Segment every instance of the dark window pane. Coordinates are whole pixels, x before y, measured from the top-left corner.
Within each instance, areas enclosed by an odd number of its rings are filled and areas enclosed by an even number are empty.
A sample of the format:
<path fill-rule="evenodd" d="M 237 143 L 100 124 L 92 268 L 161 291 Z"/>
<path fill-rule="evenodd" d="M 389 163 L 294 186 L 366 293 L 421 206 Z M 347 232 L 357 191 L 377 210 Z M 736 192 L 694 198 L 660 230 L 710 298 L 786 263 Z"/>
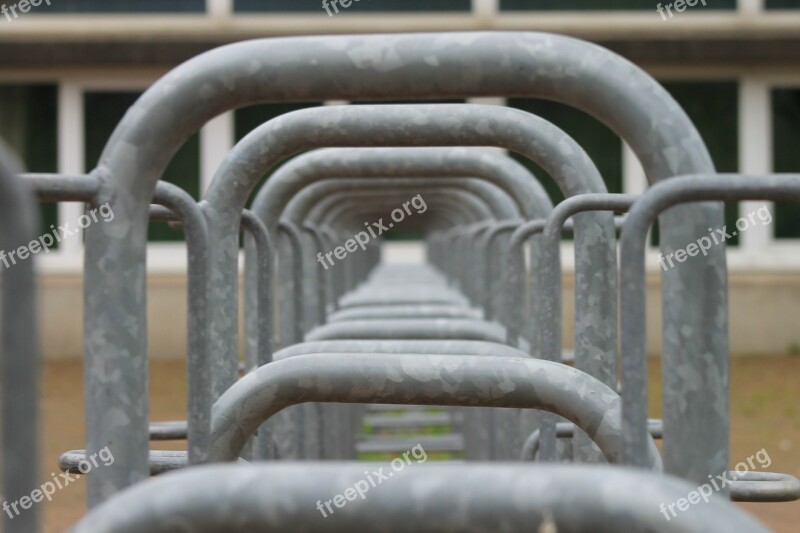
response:
<path fill-rule="evenodd" d="M 57 87 L 53 85 L 1 85 L 0 90 L 0 138 L 4 139 L 11 149 L 17 153 L 28 171 L 50 173 L 57 171 Z M 41 208 L 40 228 L 43 233 L 47 232 L 51 224 L 57 226 L 57 204 L 43 204 Z M 53 249 L 59 246 L 56 242 Z"/>
<path fill-rule="evenodd" d="M 666 82 L 662 84 L 683 108 L 698 130 L 707 147 L 718 172 L 729 172 L 733 173 L 738 171 L 738 84 L 733 81 L 708 82 L 703 81 L 693 82 Z M 728 228 L 733 228 L 739 216 L 737 202 L 726 203 L 725 220 Z M 738 234 L 727 241 L 728 245 L 737 245 L 739 241 Z"/>
<path fill-rule="evenodd" d="M 314 12 L 327 13 L 331 16 L 335 15 L 337 8 L 339 13 L 348 12 L 432 12 L 471 11 L 471 0 L 354 0 L 349 4 L 340 0 L 327 0 L 328 9 L 326 10 L 321 0 L 235 0 L 234 5 L 235 12 Z"/>
<path fill-rule="evenodd" d="M 800 172 L 800 116 L 800 89 L 779 89 L 772 91 L 772 111 L 774 147 L 773 152 L 773 164 L 775 172 Z M 776 203 L 775 208 L 775 238 L 800 238 L 800 207 L 796 204 Z"/>
<path fill-rule="evenodd" d="M 312 107 L 317 107 L 323 104 L 318 103 L 303 103 L 301 104 L 265 104 L 243 108 L 239 109 L 235 111 L 235 133 L 236 143 L 256 128 L 272 119 L 292 111 Z M 263 180 L 254 190 L 247 202 L 247 207 L 250 207 L 255 197 L 255 195 L 262 185 Z M 281 162 L 264 174 L 270 176 L 274 171 L 291 158 Z"/>
<path fill-rule="evenodd" d="M 572 107 L 560 103 L 541 100 L 519 99 L 509 99 L 508 105 L 534 114 L 553 123 L 575 139 L 586 151 L 597 167 L 605 181 L 609 192 L 616 193 L 621 192 L 622 155 L 621 141 L 611 130 L 594 118 Z M 517 154 L 512 155 L 529 168 L 540 180 L 555 204 L 562 201 L 564 196 L 555 184 L 540 167 L 526 158 Z"/>
<path fill-rule="evenodd" d="M 594 10 L 598 11 L 615 10 L 639 10 L 656 12 L 656 7 L 660 4 L 649 0 L 500 0 L 500 11 L 536 10 L 551 11 L 581 10 L 586 11 Z M 687 10 L 696 9 L 712 9 L 716 10 L 736 8 L 736 0 L 705 0 L 707 5 L 703 5 L 703 0 L 694 0 L 695 6 L 686 5 Z M 666 11 L 666 6 L 673 5 L 673 1 L 667 0 L 660 3 Z"/>
<path fill-rule="evenodd" d="M 108 139 L 127 110 L 139 98 L 140 92 L 86 92 L 85 97 L 86 157 L 87 166 L 92 169 L 97 163 Z M 181 148 L 175 156 L 166 170 L 163 179 L 180 187 L 197 200 L 199 196 L 199 134 L 195 134 Z M 149 239 L 153 241 L 184 241 L 183 231 L 173 229 L 163 222 L 152 222 L 149 227 Z"/>
<path fill-rule="evenodd" d="M 52 0 L 50 5 L 46 5 L 47 0 L 39 6 L 32 8 L 29 13 L 34 14 L 71 13 L 167 13 L 171 12 L 178 13 L 205 13 L 205 0 Z"/>
<path fill-rule="evenodd" d="M 800 9 L 800 0 L 765 0 L 765 7 L 767 10 L 776 9 Z"/>

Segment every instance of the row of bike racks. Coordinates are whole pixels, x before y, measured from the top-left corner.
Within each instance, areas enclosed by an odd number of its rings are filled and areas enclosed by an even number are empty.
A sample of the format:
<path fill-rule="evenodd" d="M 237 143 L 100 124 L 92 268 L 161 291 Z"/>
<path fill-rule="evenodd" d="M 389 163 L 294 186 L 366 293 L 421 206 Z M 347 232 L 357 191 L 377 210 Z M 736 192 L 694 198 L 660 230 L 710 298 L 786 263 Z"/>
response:
<path fill-rule="evenodd" d="M 663 250 L 679 249 L 722 224 L 722 200 L 800 200 L 800 175 L 717 175 L 701 137 L 677 103 L 647 73 L 601 47 L 570 38 L 540 33 L 453 33 L 263 39 L 227 45 L 192 59 L 160 79 L 132 106 L 109 140 L 97 167 L 86 176 L 19 174 L 5 153 L 0 154 L 2 243 L 7 250 L 31 240 L 32 189 L 40 202 L 78 201 L 110 207 L 115 217 L 85 229 L 85 389 L 86 449 L 69 451 L 59 458 L 62 469 L 76 471 L 82 458 L 108 447 L 116 461 L 87 475 L 89 511 L 74 531 L 350 531 L 357 527 L 378 531 L 516 531 L 548 524 L 565 531 L 767 531 L 762 525 L 727 501 L 790 501 L 800 498 L 800 482 L 790 475 L 766 473 L 735 474 L 719 495 L 674 520 L 665 520 L 658 505 L 677 500 L 729 467 L 727 289 L 724 243 L 664 273 L 663 419 L 648 421 L 644 260 L 647 232 L 658 218 Z M 425 104 L 330 106 L 289 112 L 253 130 L 230 150 L 200 202 L 160 178 L 178 147 L 209 120 L 224 111 L 263 102 L 461 98 L 487 96 L 541 97 L 577 107 L 605 123 L 633 148 L 653 186 L 640 196 L 608 194 L 603 178 L 581 146 L 556 126 L 532 114 L 501 107 L 467 104 Z M 188 250 L 187 421 L 151 422 L 148 411 L 145 294 L 146 234 L 150 219 L 182 225 Z M 33 272 L 30 261 L 3 272 L 3 487 L 7 500 L 17 499 L 37 488 L 37 370 Z M 365 452 L 403 452 L 417 442 L 428 450 L 461 453 L 466 462 L 414 466 L 335 516 L 323 517 L 314 504 L 364 479 L 366 464 L 353 461 Z M 375 228 L 372 221 L 390 222 L 388 213 L 416 195 L 426 207 L 404 217 L 403 228 L 424 234 L 427 265 L 393 266 L 381 263 L 382 228 L 357 252 L 324 268 L 318 257 Z M 560 248 L 564 232 L 575 235 L 575 349 L 562 348 Z M 455 433 L 401 438 L 359 435 L 365 423 L 387 424 L 385 412 L 394 412 L 394 426 L 445 422 Z M 554 206 L 537 176 L 504 153 L 484 147 L 504 148 L 532 160 L 553 179 L 567 200 Z M 244 355 L 240 358 L 238 333 L 240 232 L 244 232 Z M 3 524 L 6 532 L 39 531 L 36 507 Z M 150 440 L 187 439 L 188 453 L 150 450 Z M 263 183 L 258 182 L 275 166 L 294 155 Z"/>

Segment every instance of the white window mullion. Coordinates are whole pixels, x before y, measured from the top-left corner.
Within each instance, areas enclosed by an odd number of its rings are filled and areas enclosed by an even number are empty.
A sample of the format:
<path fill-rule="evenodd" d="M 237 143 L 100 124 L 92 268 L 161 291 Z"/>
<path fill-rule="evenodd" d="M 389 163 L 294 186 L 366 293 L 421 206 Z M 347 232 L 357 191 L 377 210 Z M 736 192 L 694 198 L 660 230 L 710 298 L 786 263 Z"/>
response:
<path fill-rule="evenodd" d="M 213 18 L 227 18 L 231 16 L 233 12 L 233 0 L 206 0 L 206 11 L 209 16 Z"/>
<path fill-rule="evenodd" d="M 235 137 L 235 120 L 233 112 L 226 112 L 214 118 L 203 126 L 200 133 L 200 162 L 201 196 L 205 194 L 215 174 L 228 153 L 234 147 Z"/>
<path fill-rule="evenodd" d="M 764 0 L 738 0 L 738 10 L 740 14 L 753 15 L 758 15 L 764 11 Z"/>
<path fill-rule="evenodd" d="M 474 97 L 472 98 L 468 98 L 464 101 L 469 104 L 482 105 L 489 105 L 507 107 L 507 99 L 502 97 Z M 499 153 L 508 154 L 508 150 L 498 147 L 491 147 L 487 149 L 499 151 Z M 477 3 L 480 0 L 476 0 Z"/>
<path fill-rule="evenodd" d="M 631 148 L 623 140 L 622 145 L 622 190 L 624 194 L 642 194 L 647 190 L 648 184 L 645 172 L 638 158 Z"/>
<path fill-rule="evenodd" d="M 773 146 L 771 116 L 771 97 L 770 86 L 767 81 L 753 77 L 746 77 L 741 80 L 739 95 L 739 172 L 743 174 L 756 175 L 768 174 L 773 170 L 772 158 Z M 754 225 L 740 235 L 740 245 L 743 252 L 752 254 L 759 251 L 774 241 L 774 224 L 769 225 Z M 760 201 L 746 201 L 740 203 L 739 215 L 744 216 L 757 210 L 761 207 L 768 206 L 771 211 L 773 203 Z"/>
<path fill-rule="evenodd" d="M 472 11 L 474 16 L 478 18 L 493 20 L 497 15 L 499 11 L 499 0 L 472 0 Z"/>
<path fill-rule="evenodd" d="M 69 82 L 60 82 L 58 93 L 58 173 L 69 175 L 78 175 L 86 173 L 85 152 L 84 102 L 83 95 L 83 87 L 78 84 Z M 78 228 L 77 219 L 84 213 L 84 203 L 63 202 L 58 204 L 58 221 L 60 225 L 69 224 L 70 230 L 77 229 L 81 232 L 72 236 L 59 243 L 59 254 L 76 255 L 82 253 L 83 247 L 82 230 Z"/>

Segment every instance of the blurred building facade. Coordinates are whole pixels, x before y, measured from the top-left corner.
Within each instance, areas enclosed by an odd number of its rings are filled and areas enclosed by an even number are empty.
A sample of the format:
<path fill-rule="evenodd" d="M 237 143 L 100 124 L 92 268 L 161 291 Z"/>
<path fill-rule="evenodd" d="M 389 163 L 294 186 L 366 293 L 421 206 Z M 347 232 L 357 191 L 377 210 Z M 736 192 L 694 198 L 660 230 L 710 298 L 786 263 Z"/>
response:
<path fill-rule="evenodd" d="M 679 102 L 697 125 L 720 171 L 759 174 L 770 172 L 800 172 L 800 0 L 673 0 L 378 0 L 328 1 L 328 9 L 318 0 L 42 0 L 37 2 L 0 0 L 0 61 L 0 133 L 23 158 L 29 171 L 82 174 L 94 167 L 109 135 L 128 107 L 154 81 L 177 64 L 215 46 L 250 38 L 313 34 L 478 30 L 555 32 L 587 39 L 620 53 L 655 76 Z M 793 303 L 800 297 L 800 205 L 770 205 L 771 223 L 753 225 L 730 240 L 731 346 L 734 353 L 782 353 L 800 347 L 800 332 Z M 154 222 L 148 259 L 151 352 L 158 357 L 182 357 L 185 343 L 185 254 L 181 233 Z M 81 357 L 82 238 L 74 236 L 60 243 L 58 249 L 40 257 L 46 352 L 48 357 Z M 470 101 L 517 107 L 547 118 L 575 137 L 593 157 L 612 192 L 639 193 L 647 187 L 643 172 L 628 148 L 607 128 L 589 116 L 556 103 L 532 100 L 491 98 Z M 294 105 L 262 105 L 226 113 L 210 123 L 182 148 L 164 177 L 199 198 L 226 152 L 252 128 L 289 110 L 325 103 L 305 103 Z M 650 349 L 657 353 L 660 340 L 659 268 L 655 247 L 650 262 Z M 80 203 L 42 207 L 43 227 L 73 222 L 84 212 Z M 738 218 L 760 210 L 764 203 L 747 202 L 727 206 L 727 223 L 731 229 Z M 565 275 L 565 340 L 571 339 L 572 278 Z M 570 254 L 566 251 L 565 266 L 571 269 Z"/>

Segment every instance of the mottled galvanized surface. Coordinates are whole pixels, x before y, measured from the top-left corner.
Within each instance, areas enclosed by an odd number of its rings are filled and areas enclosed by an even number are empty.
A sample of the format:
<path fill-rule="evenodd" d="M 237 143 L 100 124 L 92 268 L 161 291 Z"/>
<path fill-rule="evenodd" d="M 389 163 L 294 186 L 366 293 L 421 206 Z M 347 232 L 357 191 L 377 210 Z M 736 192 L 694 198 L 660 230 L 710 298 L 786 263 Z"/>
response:
<path fill-rule="evenodd" d="M 259 192 L 252 208 L 271 225 L 295 193 L 302 194 L 303 186 L 313 184 L 327 178 L 335 178 L 342 183 L 351 176 L 370 177 L 388 175 L 398 178 L 413 176 L 422 190 L 431 180 L 431 176 L 445 175 L 453 179 L 458 178 L 459 168 L 464 175 L 478 175 L 488 180 L 496 174 L 495 181 L 504 185 L 506 191 L 516 191 L 517 210 L 539 212 L 548 212 L 550 203 L 543 189 L 522 166 L 504 156 L 480 150 L 446 149 L 391 149 L 379 150 L 320 150 L 297 158 L 275 173 Z M 275 126 L 269 123 L 243 140 L 227 159 L 240 165 L 243 160 L 255 158 L 266 134 Z M 241 181 L 255 180 L 272 165 L 267 161 L 261 161 L 259 166 L 253 166 L 236 175 Z M 397 118 L 416 106 L 391 106 Z M 356 111 L 354 116 L 374 116 L 377 110 L 372 109 L 365 115 L 360 115 L 361 111 Z M 337 129 L 329 141 L 345 134 Z M 401 135 L 396 142 L 403 144 L 410 142 Z M 415 181 L 406 179 L 397 180 L 398 185 Z M 390 126 L 371 124 L 373 128 L 384 129 Z M 336 116 L 347 115 L 346 110 L 339 109 Z M 421 217 L 403 221 L 405 226 Z M 430 133 L 413 141 L 430 138 Z M 387 143 L 392 140 L 391 135 L 382 142 Z M 309 209 L 307 201 L 303 209 Z M 426 201 L 432 197 L 426 194 Z M 283 279 L 281 285 L 289 282 Z"/>
<path fill-rule="evenodd" d="M 189 443 L 189 456 L 192 464 L 205 462 L 205 456 L 208 446 L 211 400 L 210 393 L 210 358 L 207 351 L 207 300 L 209 264 L 210 260 L 207 225 L 199 206 L 189 194 L 171 183 L 160 181 L 156 186 L 153 201 L 156 205 L 149 209 L 149 219 L 180 223 L 185 232 L 188 252 L 188 298 L 187 350 Z M 23 174 L 35 191 L 40 202 L 56 202 L 75 201 L 86 202 L 95 207 L 101 205 L 105 199 L 107 184 L 102 173 L 96 172 L 90 175 L 68 176 L 56 174 Z"/>
<path fill-rule="evenodd" d="M 102 186 L 96 175 L 82 175 L 70 176 L 48 173 L 25 173 L 20 176 L 27 181 L 35 192 L 38 200 L 45 203 L 76 201 L 84 201 L 93 203 L 101 193 Z"/>
<path fill-rule="evenodd" d="M 502 343 L 505 339 L 505 332 L 503 328 L 496 324 L 476 320 L 460 319 L 392 319 L 390 320 L 360 320 L 327 324 L 315 329 L 306 336 L 306 341 L 341 340 L 377 340 L 382 339 L 435 340 L 439 339 L 488 341 Z"/>
<path fill-rule="evenodd" d="M 441 355 L 470 355 L 512 357 L 530 357 L 527 353 L 499 343 L 461 340 L 338 340 L 334 341 L 324 341 L 306 342 L 282 350 L 275 353 L 275 361 L 299 355 L 317 353 L 407 353 Z"/>
<path fill-rule="evenodd" d="M 333 532 L 350 533 L 354 531 L 439 533 L 443 531 L 499 532 L 548 531 L 579 533 L 659 532 L 668 533 L 768 533 L 768 529 L 739 508 L 714 495 L 707 504 L 695 505 L 668 522 L 659 511 L 659 505 L 676 501 L 696 488 L 681 479 L 619 468 L 569 465 L 552 466 L 509 464 L 473 465 L 417 464 L 411 455 L 411 463 L 397 473 L 388 464 L 366 463 L 295 463 L 241 467 L 230 465 L 207 466 L 158 478 L 129 490 L 94 510 L 73 528 L 74 533 L 166 533 L 179 529 L 202 533 L 249 533 L 254 531 Z M 360 482 L 368 482 L 368 473 L 376 483 L 360 498 L 356 497 L 341 508 L 332 505 L 332 514 L 324 507 L 325 502 Z M 326 516 L 318 510 L 318 501 Z"/>
<path fill-rule="evenodd" d="M 161 440 L 187 440 L 188 428 L 186 421 L 168 421 L 164 422 L 154 422 L 149 425 L 150 433 L 150 440 L 160 441 Z"/>
<path fill-rule="evenodd" d="M 171 183 L 160 181 L 156 187 L 153 201 L 173 211 L 182 224 L 187 244 L 188 258 L 187 274 L 188 280 L 187 308 L 188 312 L 187 337 L 187 348 L 188 396 L 187 400 L 188 420 L 188 459 L 190 464 L 204 463 L 207 458 L 211 400 L 211 356 L 208 350 L 208 298 L 210 267 L 210 256 L 207 225 L 201 209 L 194 199 L 187 193 Z"/>
<path fill-rule="evenodd" d="M 484 233 L 482 239 L 477 243 L 476 252 L 486 258 L 484 263 L 483 282 L 483 294 L 481 300 L 487 321 L 494 319 L 502 322 L 505 317 L 499 311 L 498 295 L 502 295 L 501 275 L 506 253 L 507 241 L 505 237 L 508 233 L 512 232 L 524 222 L 523 220 L 514 220 L 505 222 L 501 222 L 491 227 L 488 231 Z"/>
<path fill-rule="evenodd" d="M 351 235 L 367 230 L 363 225 L 382 219 L 388 220 L 388 213 L 415 194 L 422 194 L 428 208 L 425 215 L 433 215 L 442 220 L 445 210 L 474 211 L 473 215 L 484 219 L 492 215 L 480 199 L 472 196 L 466 191 L 454 190 L 453 186 L 461 188 L 461 183 L 465 182 L 474 189 L 476 184 L 487 186 L 482 182 L 470 179 L 428 180 L 411 179 L 405 180 L 394 178 L 383 180 L 335 180 L 320 182 L 307 188 L 299 195 L 295 196 L 284 212 L 284 219 L 300 222 L 306 218 L 305 213 L 311 210 L 314 202 L 318 205 L 309 216 L 309 220 L 326 220 L 335 225 L 340 217 L 350 216 L 361 219 Z M 303 243 L 303 254 L 306 279 L 313 279 L 323 268 L 316 260 L 318 252 L 327 253 L 332 251 L 316 244 L 313 238 L 304 238 Z M 320 305 L 313 286 L 309 286 L 304 297 L 306 304 L 306 330 L 321 323 L 321 320 L 310 321 L 317 313 Z M 295 200 L 305 197 L 309 199 L 301 205 Z M 449 222 L 449 225 L 462 224 L 464 219 Z M 451 201 L 444 205 L 439 202 L 449 196 Z M 416 214 L 412 222 L 417 222 L 420 215 Z M 404 226 L 411 221 L 406 219 Z M 306 191 L 314 194 L 305 195 Z"/>
<path fill-rule="evenodd" d="M 144 291 L 147 212 L 155 183 L 178 148 L 207 121 L 227 110 L 266 101 L 323 101 L 333 99 L 406 98 L 455 98 L 499 95 L 555 99 L 590 113 L 616 131 L 640 157 L 651 181 L 689 172 L 713 172 L 712 162 L 694 126 L 668 93 L 639 68 L 607 50 L 575 39 L 545 34 L 508 32 L 312 37 L 258 40 L 225 46 L 202 55 L 173 70 L 148 90 L 127 113 L 105 148 L 99 164 L 112 178 L 114 222 L 89 227 L 87 233 L 85 287 L 87 395 L 93 399 L 87 413 L 87 448 L 90 453 L 113 444 L 123 459 L 90 480 L 90 500 L 92 504 L 147 475 L 146 329 Z M 675 364 L 698 353 L 715 354 L 711 365 L 726 377 L 725 277 L 724 249 L 716 249 L 694 267 L 667 274 L 664 289 L 668 303 L 679 302 L 665 318 L 667 334 L 665 357 Z M 665 247 L 680 246 L 722 222 L 721 205 L 684 207 L 665 220 Z M 725 447 L 724 424 L 704 421 L 714 439 L 699 447 L 698 456 Z M 212 321 L 212 336 L 236 327 L 235 304 Z M 229 291 L 235 284 L 235 270 L 212 279 L 213 293 Z M 217 373 L 235 375 L 225 346 L 221 347 Z M 677 430 L 691 442 L 697 425 L 686 424 Z M 685 326 L 696 328 L 678 344 L 671 339 Z M 666 415 L 677 421 L 676 406 L 668 402 Z M 235 236 L 238 218 L 222 230 Z M 669 465 L 680 471 L 679 456 Z M 225 251 L 233 260 L 234 248 Z"/>
<path fill-rule="evenodd" d="M 518 208 L 524 211 L 542 212 L 535 207 L 550 204 L 541 186 L 524 167 L 507 157 L 481 150 L 445 149 L 412 149 L 392 148 L 377 150 L 319 150 L 296 158 L 279 169 L 259 192 L 267 198 L 255 202 L 254 209 L 270 228 L 276 224 L 289 200 L 305 186 L 326 178 L 339 178 L 387 176 L 426 178 L 441 175 L 454 177 L 476 175 L 503 185 L 507 191 L 514 192 Z M 232 197 L 235 187 L 221 184 L 232 180 L 238 183 L 249 183 L 248 193 L 263 174 L 284 156 L 300 150 L 304 145 L 294 147 L 286 143 L 286 153 L 278 151 L 275 160 L 263 157 L 264 143 L 275 136 L 274 129 L 283 117 L 270 122 L 241 141 L 225 160 L 213 182 L 207 196 L 208 202 L 218 208 L 220 217 L 227 217 L 232 205 L 243 204 L 247 197 Z M 231 270 L 234 266 L 232 253 L 224 254 L 220 251 L 219 268 Z M 352 132 L 332 128 L 328 134 L 333 145 L 335 139 L 346 137 Z M 233 250 L 235 238 L 219 235 L 221 250 L 227 246 Z M 289 117 L 306 117 L 295 124 L 289 120 L 283 126 L 305 124 L 308 113 Z M 235 293 L 227 292 L 228 305 L 235 306 Z M 219 345 L 235 342 L 235 338 L 230 338 Z M 219 227 L 229 227 L 228 222 L 220 222 Z M 391 144 L 391 138 L 377 144 Z M 281 279 L 281 285 L 287 284 L 289 280 Z M 328 107 L 317 111 L 327 113 Z M 349 265 L 341 271 L 348 273 Z M 235 334 L 235 329 L 229 329 L 230 334 Z M 308 142 L 303 135 L 301 142 Z M 346 143 L 354 143 L 352 137 Z M 369 115 L 375 116 L 374 108 Z"/>
<path fill-rule="evenodd" d="M 2 269 L 2 300 L 0 334 L 0 406 L 2 415 L 1 440 L 2 458 L 2 492 L 6 501 L 15 502 L 38 488 L 39 417 L 38 400 L 39 347 L 37 326 L 35 257 L 30 257 Z M 26 246 L 36 238 L 38 221 L 35 197 L 29 184 L 17 177 L 21 169 L 21 164 L 15 155 L 0 140 L 0 250 L 16 250 Z M 30 533 L 38 530 L 39 516 L 35 506 L 12 518 L 10 512 L 2 514 L 3 531 L 7 533 Z"/>
<path fill-rule="evenodd" d="M 284 408 L 306 402 L 374 403 L 404 403 L 460 406 L 528 408 L 545 410 L 563 416 L 588 433 L 612 463 L 620 461 L 621 429 L 620 397 L 615 392 L 585 373 L 558 363 L 521 358 L 370 353 L 366 354 L 313 354 L 296 356 L 266 365 L 242 378 L 216 402 L 212 412 L 212 460 L 227 461 L 235 459 L 246 441 L 261 423 Z M 648 454 L 650 468 L 660 469 L 660 455 L 651 439 Z"/>
<path fill-rule="evenodd" d="M 279 223 L 278 227 L 279 235 L 285 236 L 290 252 L 279 257 L 280 264 L 284 267 L 282 270 L 291 274 L 279 284 L 280 297 L 279 306 L 281 330 L 281 346 L 284 347 L 301 341 L 304 335 L 303 302 L 303 285 L 305 281 L 303 274 L 302 233 L 299 227 L 293 222 L 285 220 Z M 290 302 L 290 305 L 283 305 Z"/>
<path fill-rule="evenodd" d="M 455 318 L 482 319 L 482 313 L 480 309 L 453 305 L 438 304 L 431 305 L 385 306 L 372 306 L 368 308 L 354 308 L 338 311 L 328 316 L 327 321 L 331 323 L 342 321 L 365 319 L 417 318 Z"/>
<path fill-rule="evenodd" d="M 729 484 L 731 500 L 739 502 L 788 502 L 800 500 L 800 480 L 791 475 L 778 473 L 747 471 L 743 472 L 729 471 L 725 477 L 732 480 Z"/>
<path fill-rule="evenodd" d="M 250 210 L 243 210 L 242 215 L 242 227 L 246 234 L 246 250 L 249 261 L 245 261 L 245 299 L 246 341 L 245 359 L 249 369 L 271 362 L 275 344 L 274 339 L 274 322 L 273 318 L 274 306 L 273 293 L 275 249 L 272 238 L 263 222 Z"/>
<path fill-rule="evenodd" d="M 674 178 L 651 188 L 635 202 L 626 219 L 621 238 L 620 251 L 620 277 L 622 281 L 620 303 L 622 366 L 622 384 L 624 388 L 625 460 L 627 464 L 640 465 L 647 436 L 646 425 L 647 385 L 645 283 L 644 259 L 647 233 L 657 217 L 664 228 L 665 217 L 662 212 L 674 213 L 676 205 L 687 202 L 758 199 L 800 202 L 800 175 L 747 176 L 722 174 L 706 176 L 698 175 Z M 721 445 L 717 442 L 716 428 L 721 426 L 728 430 L 729 385 L 727 367 L 716 366 L 720 354 L 710 350 L 702 350 L 681 361 L 664 359 L 664 451 L 666 457 L 681 458 L 683 465 L 680 472 L 694 481 L 704 482 L 708 475 L 722 473 L 727 469 L 727 437 Z M 722 347 L 722 353 L 727 354 L 726 305 L 722 309 L 708 308 L 705 320 L 713 320 L 706 331 L 702 331 L 703 321 L 676 329 L 665 328 L 663 335 L 673 344 L 692 345 L 692 339 L 702 336 L 712 338 Z M 705 262 L 705 258 L 699 255 L 665 272 L 662 276 L 682 274 Z M 681 243 L 675 243 L 674 249 L 681 249 L 698 240 L 696 236 Z M 696 434 L 688 435 L 680 429 L 686 426 L 695 427 Z M 667 410 L 681 415 L 681 419 L 667 418 Z M 725 229 L 723 224 L 707 226 L 712 229 Z M 674 311 L 668 308 L 671 302 L 665 302 L 665 313 Z M 712 251 L 724 247 L 722 243 L 712 247 Z M 688 206 L 680 206 L 681 213 Z"/>
<path fill-rule="evenodd" d="M 576 231 L 582 228 L 594 236 L 575 246 L 575 309 L 585 309 L 586 313 L 575 313 L 575 367 L 597 378 L 610 387 L 616 388 L 617 324 L 617 294 L 616 237 L 613 225 L 613 212 L 598 213 L 598 211 L 626 211 L 637 197 L 632 195 L 587 194 L 567 199 L 555 207 L 542 232 L 539 265 L 540 289 L 537 323 L 540 335 L 539 345 L 543 359 L 559 361 L 563 350 L 562 329 L 562 276 L 560 254 L 561 235 L 566 221 L 572 217 Z M 549 461 L 555 459 L 555 422 L 550 418 L 541 428 L 541 456 Z M 587 461 L 601 460 L 590 442 L 580 431 L 573 443 L 576 459 Z M 593 269 L 594 261 L 599 257 L 607 268 Z M 594 224 L 602 216 L 610 223 L 602 226 Z M 589 291 L 579 291 L 579 287 L 590 287 Z M 600 295 L 603 291 L 611 297 L 605 299 Z"/>
<path fill-rule="evenodd" d="M 251 283 L 245 285 L 249 290 L 245 290 L 245 367 L 248 371 L 271 362 L 276 342 L 275 338 L 274 305 L 273 293 L 275 252 L 273 241 L 263 223 L 250 210 L 243 210 L 242 215 L 242 228 L 245 232 L 245 246 L 250 252 L 250 261 L 245 263 L 245 280 L 250 279 Z M 258 438 L 253 445 L 252 455 L 259 460 L 272 457 L 271 439 L 269 435 L 270 428 L 263 426 L 258 433 Z"/>
<path fill-rule="evenodd" d="M 499 145 L 524 153 L 553 173 L 559 181 L 563 174 L 572 171 L 571 177 L 583 175 L 581 166 L 589 159 L 576 143 L 559 129 L 540 118 L 513 109 L 474 105 L 396 105 L 388 106 L 329 107 L 302 110 L 282 116 L 259 127 L 240 142 L 227 159 L 236 163 L 223 166 L 229 175 L 233 174 L 242 182 L 258 180 L 275 162 L 264 158 L 264 146 L 278 146 L 278 154 L 291 152 L 291 140 L 286 142 L 287 132 L 302 128 L 312 127 L 315 135 L 304 135 L 302 140 L 307 146 L 366 145 L 422 146 L 429 145 Z M 541 188 L 536 192 L 543 200 L 536 199 L 537 205 L 545 209 L 539 215 L 545 215 L 552 205 Z M 284 206 L 287 198 L 276 204 Z M 259 158 L 260 166 L 251 162 Z"/>
<path fill-rule="evenodd" d="M 408 197 L 396 198 L 382 197 L 377 202 L 375 198 L 365 198 L 362 194 L 350 194 L 346 201 L 339 201 L 337 208 L 329 212 L 322 223 L 339 226 L 352 219 L 354 226 L 347 230 L 348 239 L 352 239 L 355 234 L 365 230 L 363 220 L 377 220 Z M 446 214 L 452 210 L 463 211 L 468 201 L 476 201 L 463 192 L 450 190 L 440 193 L 432 193 L 427 185 L 417 188 L 425 191 L 425 199 L 431 210 L 426 213 L 425 223 L 440 221 L 452 225 L 459 221 L 447 220 Z M 333 251 L 322 245 L 315 247 L 313 239 L 304 238 L 302 242 L 303 248 L 301 265 L 304 269 L 304 278 L 310 280 L 314 279 L 325 270 L 317 261 L 318 254 Z M 322 322 L 322 309 L 316 293 L 321 291 L 311 283 L 305 283 L 304 314 L 305 332 Z M 370 241 L 365 251 L 347 259 L 347 263 L 335 265 L 335 269 L 353 269 L 350 277 L 357 280 L 363 278 L 376 260 L 369 255 L 376 242 Z M 284 298 L 282 302 L 285 313 L 291 314 L 292 304 Z M 280 286 L 295 285 L 292 279 L 279 281 Z M 294 276 L 294 268 L 288 274 L 284 268 L 284 275 L 289 277 Z M 285 258 L 290 263 L 294 263 L 294 256 Z M 419 215 L 412 220 L 416 223 L 422 219 Z M 313 320 L 317 314 L 321 317 L 319 321 Z M 345 241 L 335 243 L 340 247 Z M 334 195 L 333 200 L 342 200 Z M 411 180 L 420 184 L 421 180 Z M 380 209 L 386 207 L 385 212 Z"/>
<path fill-rule="evenodd" d="M 360 223 L 375 221 L 379 217 L 387 218 L 388 213 L 415 194 L 421 194 L 429 208 L 441 219 L 445 211 L 456 209 L 462 212 L 461 216 L 449 225 L 461 225 L 468 223 L 467 216 L 477 219 L 510 217 L 519 212 L 513 201 L 502 189 L 483 181 L 468 178 L 428 179 L 424 180 L 393 178 L 385 179 L 370 178 L 347 180 L 326 180 L 307 187 L 293 198 L 284 211 L 284 217 L 296 221 L 308 220 L 311 225 L 323 220 L 337 220 L 341 214 L 361 212 L 356 202 L 374 206 L 378 203 L 386 209 L 369 219 L 365 218 Z M 454 201 L 451 206 L 438 205 L 439 194 L 432 191 L 448 192 Z M 313 240 L 305 239 L 307 254 L 314 257 Z M 253 206 L 258 206 L 264 195 L 257 195 Z M 308 268 L 320 270 L 320 266 L 313 262 Z M 320 246 L 317 251 L 329 251 Z M 307 300 L 309 306 L 315 302 Z M 366 228 L 358 228 L 359 233 Z M 415 214 L 414 223 L 419 215 Z M 322 323 L 318 320 L 314 325 Z M 405 220 L 404 225 L 411 221 Z"/>
<path fill-rule="evenodd" d="M 530 461 L 535 460 L 539 447 L 541 432 L 537 429 L 529 435 L 523 444 L 519 454 L 522 461 Z M 558 422 L 556 426 L 556 436 L 560 439 L 572 439 L 575 435 L 576 431 L 581 431 L 575 428 L 575 425 L 569 422 Z M 648 423 L 648 429 L 651 436 L 655 439 L 663 439 L 663 422 L 660 420 L 650 420 Z"/>

